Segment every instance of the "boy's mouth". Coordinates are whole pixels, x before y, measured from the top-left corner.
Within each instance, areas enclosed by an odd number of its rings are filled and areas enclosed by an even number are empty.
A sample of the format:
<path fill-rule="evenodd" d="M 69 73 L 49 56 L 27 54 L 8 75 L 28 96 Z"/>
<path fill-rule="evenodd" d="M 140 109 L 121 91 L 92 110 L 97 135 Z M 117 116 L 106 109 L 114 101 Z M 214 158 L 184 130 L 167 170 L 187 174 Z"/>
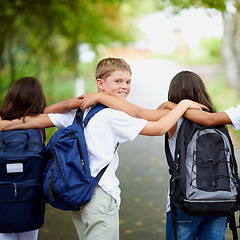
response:
<path fill-rule="evenodd" d="M 129 93 L 125 92 L 117 92 L 122 95 L 127 95 Z"/>

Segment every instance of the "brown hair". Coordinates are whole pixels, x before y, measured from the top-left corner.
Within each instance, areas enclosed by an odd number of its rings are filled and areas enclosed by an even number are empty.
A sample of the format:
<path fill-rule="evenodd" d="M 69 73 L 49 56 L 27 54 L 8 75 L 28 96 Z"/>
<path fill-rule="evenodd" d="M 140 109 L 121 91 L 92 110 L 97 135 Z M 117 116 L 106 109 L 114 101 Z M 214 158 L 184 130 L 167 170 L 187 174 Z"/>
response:
<path fill-rule="evenodd" d="M 204 105 L 208 107 L 210 111 L 211 112 L 215 112 L 215 110 L 211 101 L 210 97 L 207 92 L 204 84 L 201 78 L 195 73 L 188 71 L 182 71 L 175 75 L 170 84 L 169 89 L 168 96 L 168 100 L 177 103 L 184 99 L 189 99 L 195 101 Z"/>
<path fill-rule="evenodd" d="M 129 72 L 131 76 L 132 74 L 132 72 L 130 67 L 127 62 L 123 59 L 119 58 L 113 58 L 109 57 L 109 58 L 102 59 L 98 64 L 96 68 L 95 76 L 96 80 L 99 78 L 104 80 L 111 75 L 111 73 L 117 70 L 120 70 L 124 72 Z"/>
<path fill-rule="evenodd" d="M 2 108 L 0 112 L 1 118 L 4 120 L 10 120 L 27 116 L 40 114 L 46 106 L 46 101 L 41 85 L 37 79 L 30 77 L 24 77 L 15 82 L 10 89 L 7 94 L 4 100 Z"/>

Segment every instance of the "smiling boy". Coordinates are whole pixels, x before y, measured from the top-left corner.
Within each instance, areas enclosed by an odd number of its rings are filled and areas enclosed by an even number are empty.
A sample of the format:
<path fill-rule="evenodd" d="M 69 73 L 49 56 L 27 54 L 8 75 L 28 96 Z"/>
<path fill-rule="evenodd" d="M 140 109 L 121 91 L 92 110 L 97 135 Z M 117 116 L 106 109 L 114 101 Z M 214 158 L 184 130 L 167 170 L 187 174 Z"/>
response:
<path fill-rule="evenodd" d="M 89 158 L 89 163 L 92 176 L 95 177 L 102 168 L 109 164 L 109 165 L 94 191 L 91 200 L 78 211 L 72 211 L 73 221 L 80 239 L 83 240 L 105 240 L 103 239 L 115 240 L 119 240 L 119 209 L 121 200 L 120 195 L 119 181 L 115 173 L 119 164 L 119 158 L 116 150 L 119 144 L 129 140 L 135 139 L 139 134 L 152 136 L 165 134 L 178 120 L 188 108 L 194 108 L 201 109 L 198 104 L 188 100 L 183 100 L 171 111 L 167 115 L 165 110 L 156 111 L 158 121 L 154 122 L 149 122 L 145 120 L 132 117 L 123 112 L 108 108 L 103 109 L 91 118 L 84 130 Z M 97 65 L 95 77 L 99 92 L 125 100 L 130 92 L 131 86 L 130 87 L 132 73 L 130 67 L 125 60 L 117 58 L 105 58 Z M 74 98 L 50 106 L 45 109 L 45 113 L 70 111 L 62 114 L 42 114 L 35 117 L 27 117 L 23 120 L 4 121 L 0 121 L 0 130 L 27 128 L 42 128 L 55 126 L 61 128 L 71 125 L 75 117 L 76 110 L 68 111 L 71 109 L 78 108 L 80 104 L 81 100 Z M 85 116 L 91 108 L 87 108 L 84 113 Z"/>

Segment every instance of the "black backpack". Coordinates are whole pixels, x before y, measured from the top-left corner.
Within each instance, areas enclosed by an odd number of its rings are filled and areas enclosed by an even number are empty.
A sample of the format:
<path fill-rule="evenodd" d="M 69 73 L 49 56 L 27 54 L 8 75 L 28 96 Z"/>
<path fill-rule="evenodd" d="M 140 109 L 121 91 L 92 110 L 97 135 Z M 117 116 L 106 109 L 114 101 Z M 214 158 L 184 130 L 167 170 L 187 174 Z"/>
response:
<path fill-rule="evenodd" d="M 43 170 L 45 165 L 44 156 L 44 145 L 40 131 L 36 129 L 31 129 L 27 130 L 11 130 L 0 133 L 0 232 L 4 233 L 21 232 L 33 230 L 40 228 L 44 224 L 45 202 L 43 192 L 42 182 Z"/>
<path fill-rule="evenodd" d="M 203 215 L 222 216 L 228 217 L 230 227 L 233 231 L 234 239 L 237 239 L 237 233 L 234 212 L 239 209 L 239 183 L 237 163 L 235 158 L 233 146 L 231 139 L 225 126 L 205 127 L 191 121 L 184 119 L 177 135 L 174 161 L 172 158 L 169 147 L 167 133 L 165 136 L 165 151 L 169 167 L 169 173 L 171 174 L 170 185 L 170 200 L 173 230 L 175 239 L 177 239 L 176 232 L 176 208 L 182 209 L 189 214 Z"/>

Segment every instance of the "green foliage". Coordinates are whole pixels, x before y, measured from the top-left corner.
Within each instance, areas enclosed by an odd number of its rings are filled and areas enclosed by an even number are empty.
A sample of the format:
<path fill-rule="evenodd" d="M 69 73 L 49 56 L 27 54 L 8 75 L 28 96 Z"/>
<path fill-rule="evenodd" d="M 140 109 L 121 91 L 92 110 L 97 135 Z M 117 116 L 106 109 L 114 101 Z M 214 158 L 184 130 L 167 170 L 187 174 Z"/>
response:
<path fill-rule="evenodd" d="M 164 7 L 169 6 L 173 6 L 175 12 L 178 12 L 184 9 L 187 9 L 193 7 L 202 7 L 206 8 L 220 10 L 218 11 L 224 12 L 226 9 L 226 5 L 228 2 L 228 0 L 160 0 L 161 4 L 157 4 L 156 2 L 156 6 L 160 6 L 160 10 Z M 160 2 L 156 0 L 154 0 L 157 2 Z"/>
<path fill-rule="evenodd" d="M 50 105 L 54 103 L 62 101 L 73 97 L 74 95 L 75 84 L 75 80 L 73 79 L 71 80 L 64 80 L 60 82 L 56 81 L 51 82 L 43 85 L 43 90 L 47 100 L 47 105 Z M 57 128 L 53 127 L 55 128 L 48 128 L 44 131 L 46 131 L 46 144 L 50 138 L 57 129 Z"/>
<path fill-rule="evenodd" d="M 214 104 L 216 109 L 218 112 L 223 111 L 233 106 L 237 107 L 236 106 L 240 103 L 240 99 L 239 92 L 234 88 L 229 87 L 226 82 L 225 77 L 223 72 L 219 72 L 215 77 L 216 77 L 216 81 L 211 81 L 205 82 L 208 92 Z M 236 136 L 239 141 L 240 139 L 240 131 L 234 131 L 230 125 L 228 125 L 229 128 L 234 136 Z"/>
<path fill-rule="evenodd" d="M 45 82 L 49 82 L 54 79 L 62 79 L 62 72 L 58 72 L 59 66 L 64 66 L 64 73 L 72 78 L 79 77 L 79 70 L 78 66 L 79 56 L 78 48 L 81 43 L 88 43 L 96 51 L 97 45 L 102 44 L 109 46 L 113 42 L 118 42 L 125 43 L 134 41 L 136 32 L 134 17 L 139 15 L 140 4 L 133 0 L 129 1 L 119 0 L 45 0 L 38 1 L 26 0 L 0 0 L 1 11 L 0 16 L 0 87 L 1 89 L 4 81 L 8 81 L 10 86 L 18 77 L 23 72 L 28 72 L 31 64 L 31 74 L 39 78 L 43 77 Z"/>
<path fill-rule="evenodd" d="M 84 80 L 85 87 L 85 91 L 86 93 L 93 92 L 97 91 L 97 88 L 95 78 L 95 71 L 97 64 L 97 62 L 95 61 L 87 63 L 82 63 L 80 66 L 81 75 Z"/>
<path fill-rule="evenodd" d="M 195 49 L 192 50 L 188 52 L 183 56 L 174 56 L 175 61 L 176 61 L 181 64 L 185 65 L 214 64 L 221 64 L 222 62 L 221 48 L 222 40 L 218 38 L 212 37 L 210 38 L 203 38 L 201 39 L 199 48 Z"/>
<path fill-rule="evenodd" d="M 205 50 L 206 51 L 208 55 L 213 56 L 211 57 L 221 58 L 222 39 L 217 38 L 213 37 L 211 38 L 202 38 L 200 44 L 200 48 Z"/>
<path fill-rule="evenodd" d="M 240 98 L 237 89 L 231 88 L 228 86 L 225 80 L 224 72 L 220 72 L 216 74 L 216 80 L 214 81 L 209 81 L 205 83 L 207 87 L 208 92 L 211 97 L 217 111 L 223 111 L 229 107 L 238 105 L 240 101 Z"/>

